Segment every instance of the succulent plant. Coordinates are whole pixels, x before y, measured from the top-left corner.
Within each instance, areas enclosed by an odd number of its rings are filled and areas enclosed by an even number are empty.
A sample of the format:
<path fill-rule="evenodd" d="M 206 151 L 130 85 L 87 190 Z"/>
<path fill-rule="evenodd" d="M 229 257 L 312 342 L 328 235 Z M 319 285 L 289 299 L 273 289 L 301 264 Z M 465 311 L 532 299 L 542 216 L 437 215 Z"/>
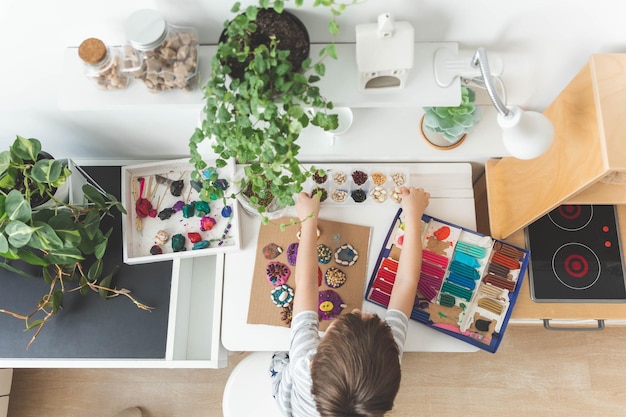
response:
<path fill-rule="evenodd" d="M 475 105 L 475 92 L 469 88 L 462 86 L 462 96 L 461 105 L 454 107 L 424 107 L 424 119 L 423 126 L 427 131 L 441 133 L 446 140 L 453 143 L 459 140 L 464 134 L 471 133 L 473 126 L 480 120 L 480 108 Z"/>

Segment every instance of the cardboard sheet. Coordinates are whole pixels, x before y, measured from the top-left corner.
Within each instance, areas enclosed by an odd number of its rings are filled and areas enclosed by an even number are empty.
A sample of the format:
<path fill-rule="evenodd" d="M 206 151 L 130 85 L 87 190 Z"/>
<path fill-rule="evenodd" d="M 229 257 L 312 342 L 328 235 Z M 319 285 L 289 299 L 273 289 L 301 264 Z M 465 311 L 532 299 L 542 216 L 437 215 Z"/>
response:
<path fill-rule="evenodd" d="M 284 231 L 280 231 L 280 224 L 289 224 L 289 218 L 274 219 L 270 224 L 260 226 L 252 283 L 250 302 L 247 322 L 251 324 L 264 324 L 276 326 L 286 326 L 280 316 L 282 308 L 275 306 L 272 301 L 270 295 L 273 285 L 266 280 L 265 268 L 269 262 L 277 261 L 289 266 L 291 274 L 286 284 L 293 287 L 297 298 L 297 288 L 295 284 L 295 266 L 288 265 L 287 258 L 287 248 L 291 243 L 298 242 L 297 233 L 299 229 L 298 225 L 287 226 Z M 360 256 L 353 266 L 343 266 L 336 263 L 334 258 L 327 264 L 318 263 L 323 275 L 329 267 L 336 267 L 342 270 L 347 276 L 345 284 L 333 290 L 338 293 L 347 306 L 341 314 L 349 313 L 353 308 L 361 308 L 364 297 L 370 236 L 371 232 L 370 227 L 318 219 L 318 226 L 320 233 L 318 244 L 324 244 L 331 248 L 333 252 L 343 244 L 351 244 Z M 272 260 L 267 260 L 263 255 L 262 250 L 268 243 L 275 243 L 284 250 L 279 256 Z M 325 330 L 332 320 L 320 320 L 320 330 Z M 323 280 L 319 291 L 330 289 Z"/>

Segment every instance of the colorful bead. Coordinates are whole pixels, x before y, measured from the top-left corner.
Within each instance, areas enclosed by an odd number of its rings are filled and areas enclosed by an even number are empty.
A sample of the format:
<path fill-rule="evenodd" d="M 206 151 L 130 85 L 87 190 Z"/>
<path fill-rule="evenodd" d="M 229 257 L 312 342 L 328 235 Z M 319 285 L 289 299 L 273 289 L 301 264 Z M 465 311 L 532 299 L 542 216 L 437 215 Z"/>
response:
<path fill-rule="evenodd" d="M 333 254 L 332 250 L 327 246 L 323 244 L 321 244 L 317 246 L 317 248 L 318 262 L 324 264 L 328 264 L 332 258 L 332 254 Z"/>
<path fill-rule="evenodd" d="M 187 249 L 184 247 L 186 238 L 181 234 L 176 234 L 172 237 L 171 241 L 172 245 L 172 250 L 175 252 L 185 251 Z"/>
<path fill-rule="evenodd" d="M 189 218 L 194 216 L 193 215 L 195 214 L 195 205 L 193 204 L 185 204 L 182 208 L 183 217 L 185 218 Z"/>
<path fill-rule="evenodd" d="M 270 295 L 273 303 L 278 307 L 284 308 L 288 306 L 292 303 L 294 296 L 294 289 L 286 284 L 283 284 L 272 289 Z"/>
<path fill-rule="evenodd" d="M 289 265 L 294 266 L 296 265 L 297 256 L 299 244 L 295 242 L 289 245 L 287 249 L 287 254 L 286 252 L 287 260 Z"/>
<path fill-rule="evenodd" d="M 185 204 L 183 201 L 179 200 L 172 206 L 172 210 L 175 212 L 181 211 L 183 208 Z"/>
<path fill-rule="evenodd" d="M 161 247 L 157 245 L 153 245 L 150 249 L 150 254 L 153 255 L 159 255 L 163 253 L 163 252 Z"/>
<path fill-rule="evenodd" d="M 288 266 L 280 262 L 270 262 L 266 267 L 265 274 L 266 272 L 266 277 L 269 283 L 275 286 L 279 286 L 285 284 L 290 276 L 291 272 Z"/>
<path fill-rule="evenodd" d="M 207 231 L 211 230 L 216 223 L 216 220 L 211 217 L 207 216 L 200 218 L 200 230 L 203 231 Z"/>
<path fill-rule="evenodd" d="M 357 261 L 359 257 L 358 253 L 352 245 L 348 244 L 344 244 L 335 251 L 335 261 L 339 264 L 345 266 L 350 266 L 354 265 Z"/>
<path fill-rule="evenodd" d="M 192 250 L 196 250 L 205 249 L 209 247 L 210 246 L 210 242 L 206 240 L 201 240 L 193 244 Z"/>
<path fill-rule="evenodd" d="M 280 255 L 283 251 L 283 249 L 279 246 L 274 243 L 268 243 L 262 250 L 263 255 L 266 259 L 270 260 L 275 258 Z"/>
<path fill-rule="evenodd" d="M 155 239 L 159 244 L 163 244 L 167 242 L 169 238 L 169 234 L 165 231 L 163 230 L 159 230 L 156 235 L 155 238 Z"/>
<path fill-rule="evenodd" d="M 148 200 L 144 198 L 139 198 L 136 203 L 136 212 L 138 216 L 138 217 L 143 218 L 147 217 L 151 209 L 152 211 L 152 203 Z"/>
<path fill-rule="evenodd" d="M 219 189 L 223 191 L 224 191 L 228 188 L 229 184 L 227 180 L 223 179 L 219 178 L 221 179 L 217 179 L 214 183 L 214 186 Z"/>
<path fill-rule="evenodd" d="M 204 179 L 210 179 L 210 178 L 214 173 L 217 174 L 217 170 L 214 168 L 210 167 L 208 168 L 207 168 L 202 171 L 202 175 Z"/>
<path fill-rule="evenodd" d="M 209 203 L 208 203 L 204 201 L 197 201 L 194 203 L 195 207 L 196 214 L 198 217 L 202 217 L 210 213 L 210 208 Z"/>
<path fill-rule="evenodd" d="M 162 220 L 166 220 L 170 218 L 174 213 L 173 209 L 171 208 L 166 208 L 159 212 L 158 217 Z"/>
<path fill-rule="evenodd" d="M 338 268 L 334 267 L 329 267 L 325 274 L 325 282 L 328 287 L 335 288 L 339 288 L 345 283 L 347 278 L 345 273 Z"/>
<path fill-rule="evenodd" d="M 224 206 L 221 211 L 221 215 L 225 218 L 228 218 L 232 216 L 232 207 L 228 206 Z"/>
<path fill-rule="evenodd" d="M 326 320 L 331 319 L 340 315 L 342 311 L 346 306 L 341 298 L 338 293 L 332 290 L 325 290 L 319 292 L 318 301 L 318 315 L 320 320 Z"/>
<path fill-rule="evenodd" d="M 184 181 L 182 180 L 176 180 L 178 181 L 173 181 L 170 185 L 170 191 L 172 195 L 177 197 L 181 195 L 184 187 Z"/>
<path fill-rule="evenodd" d="M 196 232 L 189 232 L 187 235 L 191 243 L 196 243 L 202 240 L 202 238 L 200 234 Z"/>

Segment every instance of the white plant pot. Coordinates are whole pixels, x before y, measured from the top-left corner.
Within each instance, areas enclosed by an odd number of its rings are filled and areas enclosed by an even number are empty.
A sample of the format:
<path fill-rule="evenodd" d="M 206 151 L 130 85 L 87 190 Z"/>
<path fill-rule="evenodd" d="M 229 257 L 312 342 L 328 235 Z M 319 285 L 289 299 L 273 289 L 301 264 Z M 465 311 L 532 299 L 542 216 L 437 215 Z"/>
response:
<path fill-rule="evenodd" d="M 95 182 L 81 169 L 70 159 L 59 159 L 72 173 L 64 184 L 58 187 L 54 195 L 55 199 L 64 203 L 68 203 L 72 205 L 87 205 L 82 188 L 82 186 L 89 183 L 95 184 Z M 43 209 L 56 207 L 56 203 L 52 198 L 44 203 L 34 208 L 35 209 Z"/>

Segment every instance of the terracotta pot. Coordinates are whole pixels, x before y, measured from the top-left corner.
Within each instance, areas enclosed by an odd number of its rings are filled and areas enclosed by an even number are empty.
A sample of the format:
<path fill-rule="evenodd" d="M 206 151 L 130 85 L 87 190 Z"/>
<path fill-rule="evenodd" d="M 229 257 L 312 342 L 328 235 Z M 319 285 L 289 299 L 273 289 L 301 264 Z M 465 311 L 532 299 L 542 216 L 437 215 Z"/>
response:
<path fill-rule="evenodd" d="M 443 134 L 435 132 L 431 132 L 424 128 L 424 114 L 420 120 L 420 132 L 422 137 L 426 142 L 426 143 L 435 148 L 441 150 L 450 150 L 455 148 L 459 146 L 466 138 L 467 134 L 464 134 L 454 142 L 451 142 L 444 138 Z"/>

